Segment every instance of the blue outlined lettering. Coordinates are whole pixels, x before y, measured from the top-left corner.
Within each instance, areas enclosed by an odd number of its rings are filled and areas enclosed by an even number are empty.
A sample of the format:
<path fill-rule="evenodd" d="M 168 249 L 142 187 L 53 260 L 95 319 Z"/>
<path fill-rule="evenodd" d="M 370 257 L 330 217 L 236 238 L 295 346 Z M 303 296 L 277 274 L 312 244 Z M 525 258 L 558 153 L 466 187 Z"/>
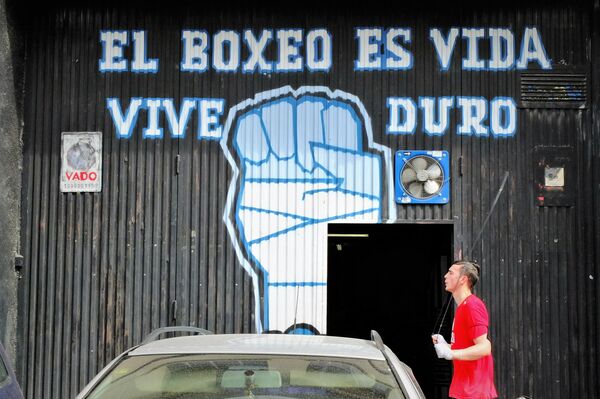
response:
<path fill-rule="evenodd" d="M 361 71 L 378 70 L 382 68 L 381 56 L 382 28 L 355 28 L 355 37 L 358 41 L 358 58 L 354 63 L 354 69 L 357 71 Z"/>
<path fill-rule="evenodd" d="M 446 71 L 449 69 L 454 49 L 459 33 L 459 29 L 454 27 L 450 29 L 446 39 L 438 28 L 432 28 L 429 32 L 429 37 L 432 42 L 437 55 L 439 64 L 442 71 Z"/>
<path fill-rule="evenodd" d="M 303 29 L 283 29 L 276 32 L 278 46 L 278 61 L 275 66 L 277 71 L 284 72 L 299 72 L 303 70 L 303 59 L 300 55 L 300 46 L 303 40 Z"/>
<path fill-rule="evenodd" d="M 322 29 L 314 29 L 309 31 L 306 37 L 306 61 L 307 67 L 311 72 L 316 71 L 329 71 L 332 65 L 332 41 L 331 34 L 326 29 L 320 28 Z"/>
<path fill-rule="evenodd" d="M 483 97 L 426 97 L 418 97 L 419 110 L 415 110 L 413 99 L 391 97 L 387 99 L 388 108 L 390 108 L 389 123 L 386 130 L 386 134 L 413 134 L 415 127 L 419 122 L 417 116 L 421 116 L 424 133 L 431 136 L 442 136 L 447 132 L 450 126 L 450 112 L 456 107 L 461 109 L 457 117 L 460 123 L 456 127 L 456 134 L 461 135 L 489 136 L 490 130 L 494 137 L 510 137 L 515 135 L 517 126 L 517 108 L 514 99 L 507 97 L 495 97 L 490 103 Z M 488 112 L 490 116 L 489 127 L 487 123 Z"/>
<path fill-rule="evenodd" d="M 488 65 L 489 70 L 509 70 L 514 67 L 515 57 L 514 47 L 515 47 L 514 35 L 510 29 L 506 28 L 488 28 L 488 34 L 490 38 L 490 50 L 491 56 Z"/>
<path fill-rule="evenodd" d="M 147 59 L 147 50 L 146 31 L 140 30 L 136 30 L 132 32 L 133 50 L 133 59 L 131 63 L 131 72 L 152 73 L 157 73 L 159 69 L 158 63 L 158 59 Z"/>
<path fill-rule="evenodd" d="M 463 70 L 481 70 L 485 69 L 485 62 L 479 58 L 478 53 L 478 43 L 480 39 L 485 37 L 485 29 L 481 28 L 462 28 L 462 36 L 467 42 L 467 58 L 463 58 L 462 62 L 462 66 Z"/>
<path fill-rule="evenodd" d="M 478 136 L 488 136 L 488 128 L 483 124 L 487 116 L 487 101 L 481 97 L 457 97 L 457 106 L 462 108 L 462 114 L 461 123 L 457 127 L 457 134 L 462 135 L 469 135 L 474 134 Z"/>
<path fill-rule="evenodd" d="M 124 30 L 118 31 L 100 31 L 100 41 L 102 44 L 102 56 L 99 62 L 99 72 L 122 72 L 128 70 L 128 61 L 124 58 L 123 47 L 128 45 L 128 32 Z"/>
<path fill-rule="evenodd" d="M 220 122 L 220 118 L 223 114 L 226 100 L 219 98 L 184 98 L 181 103 L 179 113 L 176 109 L 172 98 L 134 98 L 130 100 L 129 108 L 123 113 L 119 98 L 107 98 L 107 109 L 113 121 L 117 138 L 131 138 L 134 129 L 141 109 L 147 110 L 148 126 L 142 130 L 143 138 L 163 138 L 163 129 L 160 123 L 161 112 L 165 112 L 165 117 L 172 138 L 184 138 L 191 114 L 197 109 L 198 115 L 198 139 L 220 139 L 223 127 Z"/>
<path fill-rule="evenodd" d="M 198 99 L 199 105 L 199 112 L 198 135 L 198 139 L 221 139 L 223 128 L 219 121 L 219 117 L 223 114 L 225 105 L 225 99 L 204 99 Z"/>
<path fill-rule="evenodd" d="M 412 99 L 408 98 L 389 97 L 387 100 L 387 106 L 390 110 L 389 115 L 389 123 L 386 128 L 387 134 L 414 134 L 416 127 L 416 107 L 415 103 Z"/>
<path fill-rule="evenodd" d="M 107 108 L 115 126 L 115 131 L 117 138 L 130 138 L 137 122 L 139 112 L 143 105 L 143 99 L 133 97 L 130 101 L 129 106 L 124 116 L 123 114 L 119 98 L 107 98 Z"/>
<path fill-rule="evenodd" d="M 237 32 L 230 30 L 222 30 L 213 36 L 213 59 L 212 63 L 214 70 L 222 72 L 235 72 L 239 68 L 240 62 L 240 38 Z M 228 57 L 225 58 L 226 46 L 228 50 Z"/>
<path fill-rule="evenodd" d="M 514 99 L 507 97 L 495 97 L 490 103 L 490 129 L 494 137 L 511 137 L 515 135 L 517 114 L 517 108 Z"/>
<path fill-rule="evenodd" d="M 437 122 L 435 122 L 435 98 L 431 97 L 419 97 L 419 107 L 421 108 L 423 115 L 423 128 L 426 134 L 435 136 L 444 135 L 449 126 L 450 122 L 450 109 L 454 107 L 454 97 L 442 97 L 438 98 L 437 105 L 438 113 Z"/>
<path fill-rule="evenodd" d="M 182 102 L 178 116 L 173 103 L 173 99 L 162 99 L 162 109 L 165 111 L 166 119 L 169 125 L 171 136 L 177 138 L 184 138 L 187 128 L 187 124 L 192 111 L 196 108 L 196 99 L 192 98 L 184 98 Z"/>
<path fill-rule="evenodd" d="M 182 32 L 183 52 L 180 67 L 182 71 L 197 72 L 205 72 L 208 68 L 208 56 L 207 52 L 210 46 L 207 32 L 202 30 L 183 30 Z"/>
<path fill-rule="evenodd" d="M 527 69 L 529 62 L 537 62 L 542 69 L 551 69 L 552 67 L 539 33 L 537 27 L 526 27 L 523 36 L 520 59 L 517 62 L 517 69 Z"/>
<path fill-rule="evenodd" d="M 256 38 L 250 29 L 245 29 L 243 33 L 243 37 L 249 52 L 249 57 L 242 65 L 242 73 L 249 73 L 253 72 L 258 68 L 259 73 L 267 73 L 273 70 L 273 62 L 267 62 L 264 58 L 264 51 L 268 44 L 273 38 L 273 31 L 264 29 L 262 30 L 259 39 Z"/>
<path fill-rule="evenodd" d="M 143 129 L 143 138 L 163 138 L 163 128 L 159 127 L 159 114 L 161 107 L 162 102 L 160 98 L 148 98 L 144 100 L 144 107 L 147 109 L 148 123 L 147 127 Z"/>
<path fill-rule="evenodd" d="M 385 52 L 386 56 L 384 60 L 386 70 L 410 70 L 413 65 L 413 58 L 412 53 L 407 50 L 398 43 L 396 41 L 397 38 L 401 38 L 403 43 L 411 44 L 411 30 L 407 28 L 392 28 L 387 30 L 385 36 L 386 51 Z"/>

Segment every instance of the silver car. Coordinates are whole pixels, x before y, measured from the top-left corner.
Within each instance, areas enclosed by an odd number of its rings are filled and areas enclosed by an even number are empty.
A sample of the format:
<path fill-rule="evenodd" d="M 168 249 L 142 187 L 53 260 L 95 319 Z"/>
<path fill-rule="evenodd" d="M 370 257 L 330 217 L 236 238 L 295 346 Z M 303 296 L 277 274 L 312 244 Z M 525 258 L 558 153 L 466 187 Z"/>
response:
<path fill-rule="evenodd" d="M 390 349 L 384 345 L 376 332 L 372 333 L 373 341 L 326 336 L 267 334 L 197 335 L 155 340 L 160 333 L 175 331 L 179 328 L 166 328 L 155 331 L 140 345 L 123 353 L 100 372 L 79 395 L 77 399 L 159 398 L 244 399 L 329 398 L 384 399 L 425 398 L 409 367 L 397 359 Z"/>

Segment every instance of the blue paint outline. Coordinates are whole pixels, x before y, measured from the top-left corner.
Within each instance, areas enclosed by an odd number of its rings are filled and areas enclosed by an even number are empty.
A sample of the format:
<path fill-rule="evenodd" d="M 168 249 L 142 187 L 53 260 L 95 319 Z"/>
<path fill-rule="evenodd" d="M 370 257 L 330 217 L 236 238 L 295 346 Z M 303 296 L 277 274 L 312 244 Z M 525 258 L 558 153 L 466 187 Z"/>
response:
<path fill-rule="evenodd" d="M 204 72 L 209 69 L 210 61 L 209 53 L 208 52 L 211 48 L 210 38 L 209 34 L 207 30 L 185 29 L 181 32 L 182 50 L 182 59 L 180 63 L 180 70 L 184 72 Z M 192 34 L 197 33 L 206 35 L 206 39 L 204 49 L 205 50 L 201 52 L 206 55 L 206 64 L 204 68 L 189 68 L 185 66 L 184 62 L 187 58 L 187 40 L 184 36 L 184 32 L 191 32 Z M 194 41 L 202 39 L 199 37 L 197 38 L 192 38 L 191 40 L 192 42 L 190 47 L 196 47 Z M 192 57 L 191 60 L 192 61 L 191 66 L 196 65 L 193 61 L 195 59 L 200 59 L 202 58 Z M 202 66 L 201 62 L 199 65 Z"/>
<path fill-rule="evenodd" d="M 496 27 L 494 28 L 488 28 L 488 35 L 490 42 L 489 46 L 490 58 L 486 63 L 488 70 L 493 71 L 506 71 L 513 70 L 516 64 L 515 49 L 515 36 L 510 27 Z M 502 31 L 508 31 L 512 38 L 513 59 L 511 64 L 507 66 L 495 67 L 497 66 L 492 66 L 492 62 L 494 51 L 496 47 L 493 40 L 492 31 L 498 31 L 499 34 Z M 505 55 L 508 59 L 508 55 L 509 43 L 506 44 L 506 54 L 503 54 L 502 53 L 502 47 L 500 43 L 501 39 L 499 42 L 500 46 L 499 53 L 501 62 L 506 62 L 507 59 L 503 59 L 503 55 Z M 499 38 L 503 38 L 502 36 L 498 36 Z"/>
<path fill-rule="evenodd" d="M 197 109 L 197 98 L 184 97 L 180 103 L 179 112 L 175 109 L 174 100 L 171 98 L 163 98 L 162 101 L 161 106 L 164 112 L 166 121 L 169 125 L 170 132 L 172 137 L 179 139 L 183 139 L 186 137 L 186 133 L 188 129 L 188 124 L 191 116 L 196 108 Z M 178 126 L 179 125 L 183 124 L 183 130 L 181 134 L 175 133 L 169 111 L 165 103 L 170 101 L 171 107 L 171 111 L 173 112 L 173 116 L 177 119 Z M 184 109 L 184 105 L 189 103 L 191 101 L 193 105 L 190 109 L 187 116 L 183 122 L 181 120 L 181 115 Z"/>
<path fill-rule="evenodd" d="M 129 70 L 129 66 L 128 61 L 125 57 L 124 50 L 124 46 L 129 46 L 129 39 L 128 30 L 100 30 L 100 42 L 102 46 L 102 56 L 98 62 L 99 72 L 103 73 L 112 72 L 126 72 Z M 120 44 L 119 46 L 121 49 L 122 55 L 116 61 L 117 62 L 124 62 L 124 68 L 107 68 L 102 66 L 103 61 L 105 65 L 108 61 L 104 58 L 107 56 L 107 45 L 106 40 L 102 40 L 102 34 L 114 33 L 125 34 L 125 38 L 124 43 L 121 39 L 115 40 L 113 37 L 112 41 L 113 45 L 117 40 Z M 111 64 L 115 64 L 115 56 L 111 57 Z"/>
<path fill-rule="evenodd" d="M 159 69 L 159 60 L 156 58 L 147 59 L 148 42 L 146 32 L 145 30 L 132 30 L 132 40 L 133 58 L 130 65 L 130 71 L 133 73 L 143 73 L 154 74 L 158 73 Z M 137 41 L 135 35 L 137 33 L 143 33 L 144 50 L 142 63 L 155 63 L 155 67 L 147 69 L 142 69 L 134 68 L 134 66 L 137 62 L 137 55 L 135 50 L 137 47 L 136 43 Z"/>
<path fill-rule="evenodd" d="M 269 296 L 268 289 L 269 273 L 252 253 L 249 243 L 246 238 L 244 224 L 241 222 L 238 210 L 241 206 L 241 201 L 243 197 L 243 193 L 245 188 L 245 183 L 242 179 L 240 182 L 240 189 L 237 198 L 234 216 L 237 228 L 237 233 L 239 234 L 239 238 L 243 245 L 243 247 L 250 262 L 258 267 L 263 277 L 263 287 L 264 303 L 263 310 L 264 320 L 263 324 L 264 328 L 268 330 L 269 326 L 269 317 L 268 310 L 270 309 L 269 304 Z M 245 166 L 243 162 L 241 165 L 242 173 L 244 173 Z"/>
<path fill-rule="evenodd" d="M 238 155 L 245 162 L 251 165 L 258 166 L 262 165 L 269 161 L 270 156 L 273 151 L 270 144 L 270 140 L 268 139 L 266 129 L 265 131 L 264 126 L 261 122 L 262 116 L 259 109 L 254 109 L 244 114 L 237 120 L 236 129 L 235 128 L 236 133 L 232 143 Z M 260 125 L 263 130 L 261 133 L 266 144 L 266 148 L 267 150 L 264 159 L 259 161 L 255 161 L 251 159 L 244 156 L 240 156 L 240 154 L 246 154 L 240 150 L 239 144 L 237 140 L 240 129 L 240 125 L 244 120 L 252 116 L 257 117 Z"/>
<path fill-rule="evenodd" d="M 515 136 L 518 123 L 518 111 L 516 103 L 512 97 L 495 97 L 489 102 L 490 115 L 490 119 L 489 128 L 494 138 L 507 138 Z M 514 111 L 514 127 L 511 133 L 500 133 L 496 132 L 493 128 L 492 117 L 493 113 L 491 112 L 492 108 L 492 104 L 499 101 L 503 101 L 505 100 L 510 102 Z M 510 126 L 512 122 L 511 118 L 511 114 L 509 110 L 506 110 L 506 120 L 508 121 L 507 125 Z M 502 129 L 501 122 L 501 118 L 499 114 L 498 123 Z M 499 111 L 500 111 L 505 107 L 500 106 Z"/>
<path fill-rule="evenodd" d="M 211 63 L 213 70 L 219 73 L 237 73 L 240 66 L 242 62 L 241 59 L 241 42 L 239 32 L 229 29 L 223 29 L 216 32 L 212 37 L 212 52 Z M 215 63 L 216 58 L 215 53 L 217 48 L 216 41 L 219 35 L 224 33 L 227 34 L 234 34 L 235 37 L 237 37 L 237 50 L 234 46 L 232 39 L 228 38 L 221 41 L 221 50 L 225 49 L 225 42 L 229 43 L 228 47 L 229 47 L 231 58 L 227 61 L 231 62 L 233 58 L 234 53 L 237 53 L 237 62 L 234 68 L 227 66 L 225 67 L 230 69 L 218 68 Z M 221 53 L 222 57 L 221 61 L 224 61 L 225 57 L 225 52 L 223 51 Z"/>
<path fill-rule="evenodd" d="M 432 137 L 439 137 L 445 135 L 445 134 L 450 126 L 450 111 L 455 108 L 455 96 L 448 96 L 434 97 L 424 96 L 419 98 L 419 103 L 418 107 L 422 110 L 423 120 L 422 124 L 423 126 L 423 131 L 428 135 Z M 433 132 L 429 130 L 426 121 L 426 117 L 427 113 L 422 100 L 431 100 L 433 104 L 433 110 L 437 109 L 437 117 L 434 115 L 432 115 L 432 124 L 434 128 L 437 120 L 439 126 L 441 123 L 441 106 L 442 100 L 451 100 L 446 116 L 445 127 L 441 132 Z M 433 111 L 432 114 L 436 114 Z M 436 103 L 436 98 L 437 100 L 437 106 Z"/>
<path fill-rule="evenodd" d="M 462 70 L 467 71 L 482 71 L 486 70 L 486 61 L 479 58 L 479 44 L 481 40 L 486 38 L 486 33 L 485 28 L 479 27 L 463 27 L 461 33 L 461 39 L 467 42 L 466 48 L 467 48 L 466 52 L 467 58 L 463 58 L 461 62 L 461 66 Z M 480 64 L 483 66 L 471 66 L 465 65 L 469 62 L 473 61 L 470 57 L 472 52 L 476 56 L 474 61 L 476 64 Z M 465 31 L 479 33 L 481 32 L 482 36 L 478 36 L 474 37 L 465 35 Z M 474 52 L 471 51 L 474 45 Z"/>
<path fill-rule="evenodd" d="M 264 53 L 270 42 L 274 41 L 274 34 L 273 29 L 262 29 L 258 41 L 252 29 L 246 28 L 242 32 L 242 39 L 246 46 L 249 52 L 248 57 L 245 61 L 241 62 L 241 70 L 243 74 L 248 74 L 253 73 L 258 69 L 259 73 L 271 73 L 274 69 L 274 61 L 269 61 L 264 57 Z M 258 53 L 258 59 L 252 69 L 248 68 L 248 64 L 253 56 L 260 49 L 254 49 L 246 37 L 248 33 L 253 39 L 255 44 L 259 45 L 266 33 L 272 35 L 267 40 Z M 261 58 L 269 67 L 269 69 L 263 69 L 260 64 Z"/>
<path fill-rule="evenodd" d="M 290 28 L 286 29 L 279 29 L 276 31 L 275 38 L 277 42 L 277 62 L 274 63 L 274 71 L 279 73 L 302 72 L 304 71 L 304 63 L 305 61 L 301 54 L 300 48 L 304 41 L 304 29 L 300 28 Z M 283 68 L 281 67 L 282 63 L 282 46 L 281 44 L 282 38 L 278 37 L 280 33 L 286 33 L 290 32 L 300 34 L 300 40 L 292 36 L 288 36 L 285 45 L 286 48 L 296 48 L 296 54 L 287 54 L 286 64 L 293 64 L 299 59 L 300 65 L 299 67 Z M 291 39 L 295 40 L 293 44 L 289 43 Z M 289 57 L 295 57 L 292 61 Z"/>
<path fill-rule="evenodd" d="M 392 39 L 392 43 L 397 45 L 405 52 L 409 59 L 408 66 L 389 66 L 388 63 L 390 59 L 394 61 L 402 61 L 402 57 L 401 57 L 389 50 L 388 34 L 393 30 L 397 30 L 401 32 L 393 38 L 403 37 L 403 43 L 410 44 L 412 41 L 412 32 L 411 28 L 404 28 L 396 27 L 394 28 L 388 28 L 385 32 L 383 60 L 383 70 L 396 71 L 411 70 L 414 65 L 414 54 L 396 42 Z"/>
<path fill-rule="evenodd" d="M 307 227 L 307 226 L 330 222 L 341 219 L 346 219 L 374 212 L 379 211 L 379 208 L 369 208 L 360 211 L 337 215 L 332 217 L 321 219 L 313 219 L 311 220 L 276 232 L 248 242 L 249 245 L 254 245 L 266 240 L 270 240 L 271 239 L 301 228 Z"/>
<path fill-rule="evenodd" d="M 225 111 L 225 107 L 226 103 L 225 99 L 221 98 L 197 98 L 198 106 L 197 108 L 198 112 L 198 121 L 197 132 L 196 132 L 198 140 L 219 140 L 222 138 L 224 129 L 223 125 L 220 124 L 219 120 L 219 116 L 223 115 Z M 207 111 L 207 115 L 208 117 L 213 116 L 217 116 L 217 121 L 209 124 L 207 126 L 210 134 L 210 126 L 217 125 L 214 127 L 221 127 L 221 132 L 219 136 L 213 136 L 203 135 L 201 130 L 202 126 L 202 114 L 201 110 L 202 102 L 210 102 L 215 101 L 221 104 L 221 111 L 215 114 L 210 114 L 209 110 L 211 109 L 219 111 L 213 107 L 209 107 Z"/>
<path fill-rule="evenodd" d="M 291 218 L 300 220 L 305 221 L 314 220 L 312 219 L 307 217 L 289 213 L 267 209 L 251 207 L 242 205 L 239 209 L 242 210 L 261 213 L 272 214 L 278 216 L 288 217 Z"/>
<path fill-rule="evenodd" d="M 325 113 L 329 110 L 333 108 L 338 108 L 344 110 L 348 110 L 350 114 L 352 119 L 355 123 L 357 128 L 356 137 L 357 148 L 356 150 L 364 153 L 362 138 L 364 133 L 362 123 L 354 108 L 348 104 L 339 101 L 333 100 L 325 104 L 325 106 L 321 112 L 321 117 L 324 129 L 324 139 L 323 143 L 327 143 L 326 139 L 328 134 L 325 132 L 327 125 L 325 122 Z M 344 147 L 330 146 L 336 148 L 342 149 Z M 313 144 L 319 144 L 318 142 Z"/>
<path fill-rule="evenodd" d="M 134 101 L 140 101 L 140 104 L 137 108 L 131 122 L 129 129 L 125 135 L 121 135 L 119 125 L 116 120 L 112 109 L 110 105 L 111 101 L 116 102 L 121 119 L 128 119 L 123 114 L 120 98 L 113 97 L 106 99 L 107 103 L 107 110 L 113 121 L 113 126 L 115 126 L 115 132 L 118 139 L 128 139 L 131 137 L 141 110 L 144 109 L 144 98 L 138 97 L 132 97 L 126 112 L 127 116 L 131 110 L 131 106 Z"/>
<path fill-rule="evenodd" d="M 520 53 L 520 57 L 516 62 L 516 69 L 528 69 L 529 63 L 533 61 L 537 62 L 540 67 L 545 70 L 549 70 L 552 69 L 552 59 L 548 57 L 548 55 L 542 39 L 541 34 L 536 26 L 525 26 L 521 43 Z M 536 34 L 539 39 L 541 50 L 545 59 L 548 63 L 548 67 L 544 67 L 540 61 L 538 56 L 534 61 L 529 56 L 524 65 L 520 65 L 524 62 L 523 59 L 524 55 L 525 43 L 526 34 L 528 30 L 535 30 Z M 531 38 L 528 44 L 527 42 L 527 51 L 530 55 L 530 48 L 529 46 L 532 42 Z"/>
<path fill-rule="evenodd" d="M 333 63 L 333 39 L 331 33 L 325 28 L 315 28 L 310 30 L 306 33 L 305 42 L 306 51 L 305 58 L 305 63 L 307 68 L 309 72 L 328 72 L 331 70 Z M 328 39 L 329 46 L 329 50 L 327 58 L 328 62 L 329 60 L 327 67 L 311 67 L 312 60 L 309 60 L 308 53 L 308 49 L 309 43 L 308 38 L 311 33 L 320 31 L 324 31 Z M 313 43 L 315 46 L 314 51 L 315 57 L 318 53 L 318 46 L 315 44 L 320 37 L 324 49 L 325 45 L 325 36 L 320 36 L 316 36 L 315 40 Z M 320 62 L 325 61 L 326 54 L 323 51 L 322 59 L 317 61 L 317 63 Z"/>
<path fill-rule="evenodd" d="M 381 70 L 383 66 L 382 53 L 382 49 L 383 35 L 384 29 L 381 27 L 374 26 L 372 27 L 356 27 L 354 31 L 355 33 L 355 39 L 358 41 L 357 46 L 357 58 L 354 62 L 354 71 L 376 71 Z M 358 34 L 360 29 L 360 31 L 372 30 L 379 31 L 380 37 L 378 40 L 374 35 L 369 36 L 366 47 L 375 44 L 377 45 L 377 53 L 369 53 L 367 61 L 370 63 L 376 60 L 371 58 L 373 55 L 377 55 L 379 60 L 380 64 L 379 66 L 371 66 L 363 67 L 359 66 L 360 61 L 362 58 L 362 52 L 361 39 Z M 370 40 L 375 37 L 375 41 Z"/>
<path fill-rule="evenodd" d="M 444 39 L 443 32 L 438 28 L 429 28 L 429 38 L 432 43 L 438 62 L 441 71 L 449 71 L 454 56 L 454 52 L 456 44 L 459 40 L 462 40 L 461 35 L 461 31 L 459 27 L 452 26 L 449 30 Z M 449 56 L 448 61 L 445 67 L 441 58 L 439 49 L 438 48 L 432 34 L 433 30 L 439 32 L 442 41 L 445 49 L 449 45 L 450 33 L 456 30 L 457 34 L 452 46 L 449 50 Z"/>
<path fill-rule="evenodd" d="M 273 282 L 268 284 L 269 287 L 306 287 L 327 286 L 327 283 L 323 282 L 295 282 L 291 281 L 293 282 Z"/>
<path fill-rule="evenodd" d="M 456 131 L 458 135 L 469 136 L 473 135 L 477 137 L 485 137 L 489 136 L 489 127 L 484 124 L 488 117 L 488 107 L 489 105 L 487 99 L 481 96 L 456 96 L 456 109 L 461 108 L 462 123 L 456 126 Z M 461 127 L 464 127 L 465 121 L 465 114 L 463 110 L 464 106 L 460 104 L 460 100 L 472 101 L 476 100 L 480 100 L 484 102 L 484 114 L 479 123 L 485 130 L 485 132 L 479 133 L 473 130 L 473 126 L 471 125 L 469 132 L 461 132 Z M 469 107 L 470 109 L 476 108 L 472 103 Z"/>
<path fill-rule="evenodd" d="M 282 103 L 286 103 L 290 105 L 292 110 L 292 131 L 295 131 L 296 127 L 295 123 L 295 117 L 294 113 L 297 105 L 296 99 L 290 98 L 280 98 L 265 104 L 264 104 L 259 107 L 261 114 L 261 122 L 266 133 L 268 138 L 271 134 L 267 128 L 263 115 L 264 109 L 267 104 L 270 106 L 277 105 Z M 273 151 L 274 158 L 280 161 L 292 160 L 295 156 L 296 150 L 295 144 L 294 146 L 292 155 L 285 157 L 280 157 L 273 149 L 272 145 L 268 139 L 270 147 Z"/>
<path fill-rule="evenodd" d="M 395 99 L 408 100 L 413 105 L 415 113 L 415 118 L 414 125 L 411 131 L 390 131 L 390 123 L 386 124 L 386 135 L 414 135 L 416 131 L 418 123 L 417 112 L 418 108 L 414 100 L 410 97 L 388 97 L 386 103 L 386 107 L 390 109 L 388 116 L 388 121 L 392 120 L 391 115 L 392 117 L 391 111 L 392 112 L 390 101 L 391 99 Z M 404 110 L 405 121 L 408 119 L 408 110 L 404 107 L 401 108 Z"/>
<path fill-rule="evenodd" d="M 147 111 L 148 123 L 147 127 L 143 128 L 142 133 L 142 137 L 145 139 L 162 139 L 164 135 L 164 128 L 160 126 L 160 113 L 162 106 L 162 98 L 156 98 L 150 97 L 148 98 L 144 98 L 144 107 Z M 157 130 L 160 133 L 156 135 L 148 135 L 147 131 L 151 129 L 150 127 L 151 123 L 151 108 L 149 104 L 150 101 L 154 102 L 155 101 L 159 102 L 156 108 L 156 112 Z"/>
<path fill-rule="evenodd" d="M 295 156 L 296 162 L 302 171 L 311 173 L 315 171 L 316 163 L 313 155 L 311 151 L 310 155 L 312 158 L 312 168 L 308 170 L 299 158 L 299 147 L 298 120 L 298 108 L 305 103 L 311 103 L 309 104 L 317 103 L 322 105 L 319 117 L 321 122 L 321 142 L 325 142 L 326 135 L 325 132 L 325 127 L 323 124 L 323 117 L 322 113 L 326 106 L 326 101 L 316 96 L 306 95 L 301 98 L 296 100 L 296 106 L 294 109 L 294 140 Z M 310 151 L 312 145 L 319 142 L 307 141 L 308 146 L 306 150 Z"/>
<path fill-rule="evenodd" d="M 337 179 L 331 178 L 285 178 L 281 179 L 277 178 L 246 178 L 245 181 L 255 183 L 280 183 L 284 184 L 293 183 L 309 183 L 320 184 L 318 183 L 327 184 L 338 184 Z"/>

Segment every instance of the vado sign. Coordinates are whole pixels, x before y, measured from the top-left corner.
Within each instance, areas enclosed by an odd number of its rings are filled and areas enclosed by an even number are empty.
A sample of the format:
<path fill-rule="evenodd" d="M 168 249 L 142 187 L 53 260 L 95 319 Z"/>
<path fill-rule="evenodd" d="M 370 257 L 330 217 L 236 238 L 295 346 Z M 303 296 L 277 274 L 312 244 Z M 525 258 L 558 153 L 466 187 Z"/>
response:
<path fill-rule="evenodd" d="M 60 185 L 61 192 L 97 192 L 101 191 L 101 172 L 102 150 L 102 132 L 62 132 L 61 161 L 62 159 Z"/>

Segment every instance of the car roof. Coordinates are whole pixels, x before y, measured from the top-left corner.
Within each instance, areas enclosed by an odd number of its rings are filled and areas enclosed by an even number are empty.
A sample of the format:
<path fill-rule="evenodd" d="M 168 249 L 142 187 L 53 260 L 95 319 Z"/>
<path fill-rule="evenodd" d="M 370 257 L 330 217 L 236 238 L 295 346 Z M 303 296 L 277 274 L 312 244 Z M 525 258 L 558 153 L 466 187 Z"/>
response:
<path fill-rule="evenodd" d="M 333 357 L 358 358 L 378 360 L 386 360 L 382 353 L 373 342 L 365 340 L 321 335 L 314 336 L 308 335 L 276 334 L 216 334 L 208 335 L 187 336 L 157 340 L 140 346 L 129 352 L 129 356 L 153 355 L 162 354 L 260 354 L 322 356 Z"/>

